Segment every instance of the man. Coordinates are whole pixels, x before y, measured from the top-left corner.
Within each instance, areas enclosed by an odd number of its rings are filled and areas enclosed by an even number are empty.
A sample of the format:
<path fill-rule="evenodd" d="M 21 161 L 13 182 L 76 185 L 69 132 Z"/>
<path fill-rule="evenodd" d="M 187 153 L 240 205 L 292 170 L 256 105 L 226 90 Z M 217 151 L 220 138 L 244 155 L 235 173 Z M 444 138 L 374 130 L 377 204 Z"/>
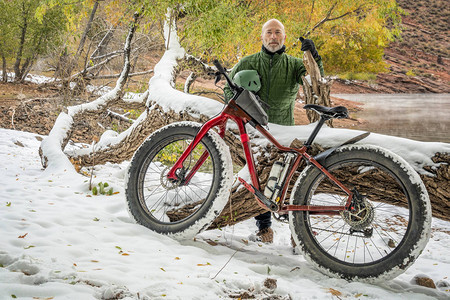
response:
<path fill-rule="evenodd" d="M 266 102 L 270 107 L 267 111 L 269 122 L 282 125 L 294 125 L 294 108 L 296 96 L 301 82 L 301 76 L 305 75 L 306 70 L 301 59 L 290 56 L 285 53 L 285 45 L 286 35 L 284 26 L 278 19 L 271 19 L 264 24 L 262 28 L 261 40 L 263 45 L 261 51 L 243 58 L 236 64 L 230 74 L 231 79 L 238 72 L 244 70 L 256 70 L 260 76 L 261 82 L 261 88 L 257 93 L 260 97 L 262 101 Z M 255 217 L 258 230 L 256 235 L 258 240 L 265 243 L 273 243 L 273 231 L 271 228 L 271 212 L 269 211 Z M 309 50 L 318 64 L 320 70 L 323 76 L 323 67 L 321 58 L 317 52 L 313 43 L 309 38 L 302 41 L 301 51 L 305 51 Z M 224 90 L 226 99 L 228 100 L 234 95 L 227 85 Z"/>

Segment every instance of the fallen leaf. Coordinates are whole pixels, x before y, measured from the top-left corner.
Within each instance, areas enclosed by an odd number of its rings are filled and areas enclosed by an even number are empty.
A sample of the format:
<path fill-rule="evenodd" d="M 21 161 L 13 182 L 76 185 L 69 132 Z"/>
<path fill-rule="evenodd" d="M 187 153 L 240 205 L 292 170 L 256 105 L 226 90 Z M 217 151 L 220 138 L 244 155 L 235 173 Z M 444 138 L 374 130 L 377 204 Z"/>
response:
<path fill-rule="evenodd" d="M 165 272 L 167 271 L 165 269 L 161 267 L 160 269 Z"/>
<path fill-rule="evenodd" d="M 180 258 L 179 257 L 175 257 L 175 260 L 180 260 Z"/>
<path fill-rule="evenodd" d="M 26 147 L 19 141 L 15 141 L 14 144 L 20 147 Z"/>
<path fill-rule="evenodd" d="M 241 239 L 244 244 L 247 245 L 248 245 L 248 240 L 244 239 Z"/>
<path fill-rule="evenodd" d="M 25 238 L 28 234 L 29 233 L 25 233 L 25 234 L 18 237 L 19 238 Z"/>
<path fill-rule="evenodd" d="M 131 254 L 125 253 L 120 254 L 123 256 L 129 256 Z"/>
<path fill-rule="evenodd" d="M 300 267 L 296 266 L 298 267 L 295 267 L 291 270 L 289 271 L 292 272 L 296 270 L 300 270 Z"/>
<path fill-rule="evenodd" d="M 212 239 L 207 239 L 206 241 L 209 245 L 213 246 L 217 246 L 219 244 L 217 243 L 216 242 L 211 240 Z"/>
<path fill-rule="evenodd" d="M 396 247 L 395 242 L 391 239 L 389 239 L 388 244 L 389 247 L 391 248 L 395 248 Z"/>
<path fill-rule="evenodd" d="M 334 296 L 342 296 L 342 293 L 339 291 L 332 288 L 329 288 L 328 291 Z"/>
<path fill-rule="evenodd" d="M 212 265 L 208 262 L 205 264 L 197 264 L 197 266 L 207 266 Z"/>

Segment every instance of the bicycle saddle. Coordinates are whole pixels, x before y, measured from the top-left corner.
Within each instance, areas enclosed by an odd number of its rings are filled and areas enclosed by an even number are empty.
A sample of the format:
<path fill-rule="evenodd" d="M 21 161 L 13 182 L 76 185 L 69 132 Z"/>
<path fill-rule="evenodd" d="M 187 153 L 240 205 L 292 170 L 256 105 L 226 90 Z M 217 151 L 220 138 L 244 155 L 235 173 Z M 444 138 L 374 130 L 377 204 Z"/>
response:
<path fill-rule="evenodd" d="M 319 105 L 313 104 L 308 104 L 303 107 L 305 109 L 309 109 L 313 110 L 322 115 L 324 115 L 331 118 L 347 118 L 348 116 L 348 112 L 347 108 L 343 106 L 331 107 L 327 107 Z"/>

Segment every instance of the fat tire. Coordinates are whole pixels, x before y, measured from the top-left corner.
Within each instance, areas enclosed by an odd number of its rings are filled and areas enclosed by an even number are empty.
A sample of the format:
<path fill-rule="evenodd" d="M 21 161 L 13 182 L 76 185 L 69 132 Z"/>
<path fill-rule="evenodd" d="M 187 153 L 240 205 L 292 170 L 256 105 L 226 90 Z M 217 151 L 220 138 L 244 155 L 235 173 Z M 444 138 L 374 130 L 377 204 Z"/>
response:
<path fill-rule="evenodd" d="M 208 150 L 214 165 L 214 173 L 212 185 L 208 195 L 199 209 L 189 217 L 180 221 L 172 223 L 163 223 L 159 222 L 149 214 L 143 206 L 139 198 L 139 174 L 147 171 L 142 169 L 143 165 L 147 158 L 155 155 L 158 150 L 158 146 L 171 139 L 178 136 L 186 136 L 195 137 L 201 126 L 201 124 L 193 122 L 177 122 L 157 130 L 144 141 L 135 153 L 130 163 L 126 179 L 126 197 L 129 213 L 134 219 L 138 223 L 157 233 L 170 236 L 178 240 L 190 239 L 208 227 L 219 215 L 228 201 L 233 178 L 233 174 L 231 156 L 228 147 L 220 136 L 215 131 L 210 130 L 201 141 Z"/>
<path fill-rule="evenodd" d="M 328 254 L 314 239 L 314 232 L 311 228 L 308 221 L 309 212 L 289 212 L 289 219 L 291 232 L 298 249 L 308 261 L 323 273 L 335 277 L 372 283 L 387 280 L 395 277 L 404 272 L 415 260 L 425 247 L 430 237 L 431 223 L 431 208 L 428 195 L 425 187 L 419 176 L 411 166 L 403 159 L 390 151 L 376 146 L 360 145 L 350 145 L 339 148 L 327 158 L 323 166 L 327 169 L 343 162 L 356 159 L 371 161 L 383 166 L 394 174 L 404 187 L 404 191 L 409 199 L 409 210 L 410 218 L 406 232 L 402 241 L 393 252 L 381 259 L 367 264 L 357 265 L 343 262 Z M 289 202 L 294 205 L 307 205 L 311 191 L 316 180 L 321 176 L 322 172 L 315 166 L 309 165 L 301 174 L 296 182 Z"/>

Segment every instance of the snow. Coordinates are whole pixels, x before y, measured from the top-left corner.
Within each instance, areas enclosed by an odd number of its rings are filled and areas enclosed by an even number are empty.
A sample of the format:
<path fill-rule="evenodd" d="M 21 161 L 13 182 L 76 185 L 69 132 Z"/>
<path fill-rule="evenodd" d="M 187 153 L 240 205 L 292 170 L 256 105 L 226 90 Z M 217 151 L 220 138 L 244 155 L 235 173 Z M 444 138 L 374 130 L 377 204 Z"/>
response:
<path fill-rule="evenodd" d="M 111 196 L 93 196 L 88 189 L 89 178 L 75 172 L 66 157 L 53 147 L 45 149 L 49 159 L 49 166 L 43 172 L 38 152 L 40 144 L 36 134 L 0 129 L 0 193 L 3 197 L 0 203 L 0 213 L 2 224 L 0 228 L 0 299 L 44 299 L 48 298 L 61 299 L 226 299 L 246 291 L 261 299 L 276 295 L 283 299 L 324 299 L 349 298 L 374 299 L 448 299 L 450 295 L 450 252 L 449 241 L 450 223 L 433 218 L 431 239 L 419 259 L 403 274 L 391 281 L 376 285 L 331 278 L 317 271 L 300 256 L 291 252 L 289 224 L 274 222 L 275 241 L 270 246 L 248 241 L 248 237 L 255 229 L 254 221 L 250 220 L 228 227 L 199 234 L 196 239 L 182 242 L 156 234 L 135 223 L 128 215 L 124 190 L 125 178 L 129 162 L 96 166 L 94 172 L 94 183 L 107 182 L 116 193 Z M 185 54 L 174 34 L 170 34 L 169 48 L 157 66 L 149 85 L 148 104 L 159 104 L 165 110 L 188 111 L 195 115 L 203 114 L 211 117 L 221 111 L 223 105 L 210 99 L 188 95 L 174 89 L 170 80 L 175 60 Z M 372 134 L 361 142 L 385 147 L 404 158 L 419 172 L 426 173 L 422 166 L 438 166 L 429 159 L 437 152 L 450 152 L 450 143 L 425 143 L 376 134 Z M 286 127 L 269 123 L 270 131 L 283 145 L 289 145 L 293 138 L 305 140 L 315 125 Z M 324 128 L 315 141 L 329 147 L 336 146 L 361 133 L 355 130 Z M 59 145 L 66 129 L 71 122 L 69 114 L 57 119 L 56 130 L 48 144 Z M 417 274 L 423 274 L 448 287 L 430 289 L 416 285 L 412 281 Z M 125 132 L 117 136 L 104 135 L 100 147 L 125 138 Z M 267 277 L 277 279 L 277 288 L 272 291 L 262 285 Z M 262 146 L 268 143 L 249 127 L 255 143 Z M 146 99 L 138 95 L 131 95 L 130 99 Z"/>
<path fill-rule="evenodd" d="M 296 299 L 332 299 L 334 290 L 340 291 L 343 297 L 360 297 L 366 299 L 444 299 L 450 296 L 450 288 L 431 289 L 414 285 L 411 281 L 417 274 L 425 274 L 436 282 L 449 282 L 450 258 L 450 248 L 448 242 L 449 223 L 433 218 L 433 232 L 430 241 L 422 254 L 412 267 L 395 279 L 380 285 L 345 281 L 328 277 L 318 272 L 300 256 L 292 254 L 288 224 L 274 222 L 275 239 L 273 244 L 265 245 L 255 242 L 244 242 L 255 229 L 254 220 L 249 220 L 234 226 L 202 233 L 193 240 L 181 242 L 151 232 L 142 226 L 135 224 L 127 213 L 124 186 L 125 175 L 129 162 L 96 166 L 94 183 L 107 182 L 118 193 L 111 196 L 92 196 L 88 189 L 89 178 L 63 168 L 42 170 L 38 153 L 40 142 L 36 134 L 0 129 L 0 157 L 1 181 L 0 192 L 4 199 L 0 204 L 0 214 L 2 218 L 0 256 L 0 299 L 9 299 L 14 295 L 20 299 L 44 298 L 65 299 L 104 299 L 119 295 L 127 299 L 225 299 L 251 289 L 258 299 L 274 295 Z M 267 277 L 277 279 L 277 288 L 272 292 L 263 286 L 263 282 Z M 218 244 L 207 244 L 210 240 Z"/>

